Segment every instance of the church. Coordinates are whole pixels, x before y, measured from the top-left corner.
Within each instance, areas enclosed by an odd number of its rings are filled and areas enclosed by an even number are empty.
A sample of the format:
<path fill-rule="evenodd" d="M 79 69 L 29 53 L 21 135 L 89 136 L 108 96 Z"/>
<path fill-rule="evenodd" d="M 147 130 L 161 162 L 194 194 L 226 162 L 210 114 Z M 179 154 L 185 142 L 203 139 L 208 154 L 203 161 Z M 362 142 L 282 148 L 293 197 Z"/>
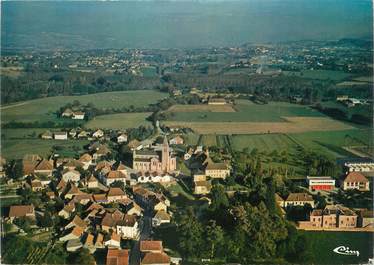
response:
<path fill-rule="evenodd" d="M 134 150 L 133 153 L 133 169 L 143 173 L 149 172 L 150 173 L 156 172 L 157 173 L 168 173 L 176 170 L 176 158 L 171 156 L 171 153 L 168 142 L 165 136 L 160 152 L 154 149 L 150 149 Z"/>

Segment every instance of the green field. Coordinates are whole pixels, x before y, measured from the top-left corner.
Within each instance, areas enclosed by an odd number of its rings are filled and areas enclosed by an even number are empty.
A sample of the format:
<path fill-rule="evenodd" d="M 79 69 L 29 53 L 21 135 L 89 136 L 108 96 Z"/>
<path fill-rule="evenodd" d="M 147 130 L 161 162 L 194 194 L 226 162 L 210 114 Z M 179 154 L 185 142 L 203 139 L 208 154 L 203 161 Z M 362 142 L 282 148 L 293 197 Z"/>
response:
<path fill-rule="evenodd" d="M 280 151 L 284 150 L 288 150 L 292 148 L 292 147 L 296 147 L 296 144 L 286 136 L 282 134 L 264 134 L 262 135 L 233 135 L 231 138 L 232 148 L 236 150 L 241 150 L 245 148 L 249 148 L 250 150 L 255 148 L 261 151 L 266 151 L 266 152 L 274 150 Z"/>
<path fill-rule="evenodd" d="M 327 153 L 334 156 L 338 157 L 350 155 L 340 147 L 347 146 L 359 146 L 366 145 L 373 146 L 370 129 L 361 129 L 359 130 L 334 131 L 328 132 L 309 132 L 294 134 L 289 134 L 290 137 L 295 140 L 299 143 L 306 148 Z"/>
<path fill-rule="evenodd" d="M 138 127 L 142 125 L 147 126 L 151 126 L 150 122 L 146 121 L 146 118 L 152 114 L 150 113 L 121 113 L 117 114 L 104 115 L 98 116 L 88 122 L 85 126 L 86 128 L 95 129 L 99 128 L 112 129 L 121 129 L 134 128 Z"/>
<path fill-rule="evenodd" d="M 44 157 L 46 157 L 52 153 L 52 146 L 59 146 L 59 149 L 55 152 L 62 156 L 69 157 L 74 157 L 78 152 L 83 150 L 83 146 L 87 145 L 90 141 L 82 140 L 53 140 L 31 139 L 8 139 L 4 141 L 3 140 L 2 145 L 1 154 L 7 159 L 21 159 L 26 154 L 38 154 Z"/>
<path fill-rule="evenodd" d="M 346 79 L 352 76 L 352 75 L 341 71 L 323 70 L 304 70 L 300 72 L 287 71 L 281 72 L 285 75 L 290 76 L 295 76 L 310 79 L 328 80 L 339 81 Z"/>
<path fill-rule="evenodd" d="M 1 115 L 2 123 L 6 123 L 11 121 L 24 122 L 29 122 L 38 121 L 42 122 L 47 121 L 56 121 L 57 119 L 55 112 L 62 106 L 68 103 L 71 103 L 75 100 L 79 100 L 82 104 L 93 103 L 96 107 L 101 109 L 106 108 L 120 108 L 125 106 L 128 107 L 132 105 L 135 107 L 141 107 L 156 102 L 161 99 L 167 97 L 167 94 L 158 92 L 153 90 L 137 90 L 135 91 L 107 92 L 80 96 L 63 96 L 43 98 L 17 103 L 12 105 L 2 106 L 1 111 Z"/>
<path fill-rule="evenodd" d="M 360 232 L 325 232 L 298 231 L 306 236 L 310 251 L 311 258 L 310 262 L 314 264 L 368 264 L 368 259 L 373 257 L 373 237 L 374 233 Z M 349 247 L 350 250 L 357 250 L 360 252 L 359 256 L 348 256 L 340 255 L 332 251 L 339 246 Z"/>
<path fill-rule="evenodd" d="M 173 112 L 173 115 L 167 120 L 171 121 L 206 122 L 271 122 L 284 121 L 283 117 L 295 117 L 299 116 L 310 117 L 322 117 L 323 115 L 317 111 L 305 106 L 282 102 L 271 102 L 265 105 L 255 104 L 247 100 L 237 100 L 234 108 L 238 111 L 234 112 L 204 112 L 200 111 L 194 112 Z"/>

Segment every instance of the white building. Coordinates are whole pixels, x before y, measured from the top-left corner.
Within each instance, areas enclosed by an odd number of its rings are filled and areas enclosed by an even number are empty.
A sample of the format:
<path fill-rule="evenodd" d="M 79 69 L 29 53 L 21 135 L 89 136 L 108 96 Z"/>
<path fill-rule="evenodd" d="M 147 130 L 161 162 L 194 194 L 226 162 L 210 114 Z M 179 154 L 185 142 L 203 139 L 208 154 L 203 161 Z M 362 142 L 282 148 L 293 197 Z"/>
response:
<path fill-rule="evenodd" d="M 78 112 L 74 112 L 72 118 L 73 119 L 79 120 L 83 120 L 85 116 L 85 113 L 84 112 L 76 111 Z"/>
<path fill-rule="evenodd" d="M 116 226 L 116 230 L 117 234 L 121 236 L 122 238 L 131 239 L 138 239 L 139 235 L 139 230 L 138 223 L 136 219 L 136 216 L 132 215 L 125 215 L 123 220 L 117 221 Z"/>
<path fill-rule="evenodd" d="M 78 183 L 80 179 L 80 173 L 78 172 L 79 171 L 66 169 L 63 171 L 62 178 L 66 183 L 70 181 Z"/>
<path fill-rule="evenodd" d="M 148 174 L 146 175 L 139 175 L 137 179 L 137 182 L 140 183 L 167 183 L 172 181 L 173 177 L 167 174 Z"/>
<path fill-rule="evenodd" d="M 55 132 L 54 135 L 54 139 L 59 140 L 66 140 L 68 139 L 67 132 Z"/>

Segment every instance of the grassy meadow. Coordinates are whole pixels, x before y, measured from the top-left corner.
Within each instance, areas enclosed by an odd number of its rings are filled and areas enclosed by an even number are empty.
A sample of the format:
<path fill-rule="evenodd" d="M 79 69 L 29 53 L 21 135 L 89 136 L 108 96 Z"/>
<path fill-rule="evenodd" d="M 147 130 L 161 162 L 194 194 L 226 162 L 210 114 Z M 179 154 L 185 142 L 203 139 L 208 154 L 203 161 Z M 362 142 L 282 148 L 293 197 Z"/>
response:
<path fill-rule="evenodd" d="M 138 90 L 134 91 L 109 92 L 77 96 L 64 96 L 50 97 L 21 102 L 10 105 L 1 106 L 1 119 L 3 124 L 12 121 L 22 122 L 47 121 L 56 121 L 57 117 L 55 113 L 61 107 L 68 103 L 72 103 L 74 100 L 78 100 L 82 104 L 93 103 L 96 107 L 101 109 L 110 108 L 120 108 L 125 106 L 128 107 L 132 105 L 135 107 L 140 107 L 156 102 L 161 99 L 167 97 L 167 94 L 151 90 Z"/>
<path fill-rule="evenodd" d="M 147 126 L 152 126 L 150 122 L 145 119 L 151 115 L 151 113 L 120 113 L 118 114 L 114 114 L 104 115 L 98 116 L 91 120 L 87 123 L 85 125 L 86 128 L 95 129 L 99 128 L 114 129 L 121 129 L 134 128 L 138 127 L 142 125 Z"/>

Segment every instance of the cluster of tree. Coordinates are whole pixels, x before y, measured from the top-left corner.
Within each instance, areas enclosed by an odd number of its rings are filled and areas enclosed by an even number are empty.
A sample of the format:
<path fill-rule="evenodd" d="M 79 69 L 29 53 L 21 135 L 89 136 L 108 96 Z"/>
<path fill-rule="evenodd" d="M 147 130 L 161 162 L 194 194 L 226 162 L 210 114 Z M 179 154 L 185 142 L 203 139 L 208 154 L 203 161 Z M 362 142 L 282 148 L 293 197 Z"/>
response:
<path fill-rule="evenodd" d="M 339 173 L 339 169 L 336 164 L 335 160 L 332 158 L 327 156 L 327 155 L 304 149 L 301 149 L 299 155 L 302 162 L 303 160 L 308 175 L 313 176 L 337 176 Z"/>
<path fill-rule="evenodd" d="M 324 114 L 338 120 L 348 121 L 354 123 L 364 125 L 371 125 L 372 123 L 371 116 L 371 112 L 370 109 L 368 114 L 366 115 L 358 113 L 352 114 L 350 118 L 347 112 L 339 108 L 329 107 L 324 107 L 320 104 L 315 104 L 314 108 Z"/>
<path fill-rule="evenodd" d="M 46 121 L 42 122 L 38 121 L 30 122 L 22 122 L 12 121 L 4 124 L 3 127 L 4 128 L 54 128 L 75 128 L 81 126 L 82 122 L 76 121 L 77 120 L 71 121 L 58 122 L 50 121 Z"/>
<path fill-rule="evenodd" d="M 1 104 L 8 103 L 24 100 L 28 100 L 47 96 L 72 95 L 80 95 L 104 92 L 129 90 L 148 89 L 154 89 L 161 85 L 159 77 L 148 77 L 136 76 L 129 74 L 97 76 L 97 73 L 88 73 L 71 71 L 49 72 L 48 68 L 43 69 L 38 67 L 31 69 L 26 69 L 22 75 L 15 77 L 1 75 L 1 85 Z"/>
<path fill-rule="evenodd" d="M 45 243 L 35 242 L 28 238 L 22 236 L 16 235 L 9 235 L 2 239 L 2 245 L 1 252 L 4 263 L 9 264 L 24 264 L 29 254 L 33 252 L 37 248 L 47 248 L 47 245 Z M 76 253 L 67 253 L 62 244 L 55 244 L 47 253 L 40 262 L 47 264 L 84 264 L 91 265 L 96 264 L 94 257 L 91 255 L 87 249 L 83 249 Z M 35 257 L 39 259 L 39 256 Z"/>
<path fill-rule="evenodd" d="M 198 261 L 203 258 L 208 258 L 228 262 L 237 262 L 248 264 L 255 262 L 273 262 L 277 260 L 286 260 L 291 262 L 306 261 L 309 255 L 307 242 L 303 236 L 298 234 L 295 227 L 281 216 L 280 211 L 275 201 L 275 183 L 273 177 L 260 174 L 249 174 L 244 177 L 247 192 L 237 193 L 229 199 L 222 184 L 214 184 L 211 192 L 212 202 L 207 210 L 198 209 L 198 215 L 191 207 L 184 213 L 177 217 L 177 231 L 179 238 L 179 249 L 185 258 L 192 261 Z"/>

